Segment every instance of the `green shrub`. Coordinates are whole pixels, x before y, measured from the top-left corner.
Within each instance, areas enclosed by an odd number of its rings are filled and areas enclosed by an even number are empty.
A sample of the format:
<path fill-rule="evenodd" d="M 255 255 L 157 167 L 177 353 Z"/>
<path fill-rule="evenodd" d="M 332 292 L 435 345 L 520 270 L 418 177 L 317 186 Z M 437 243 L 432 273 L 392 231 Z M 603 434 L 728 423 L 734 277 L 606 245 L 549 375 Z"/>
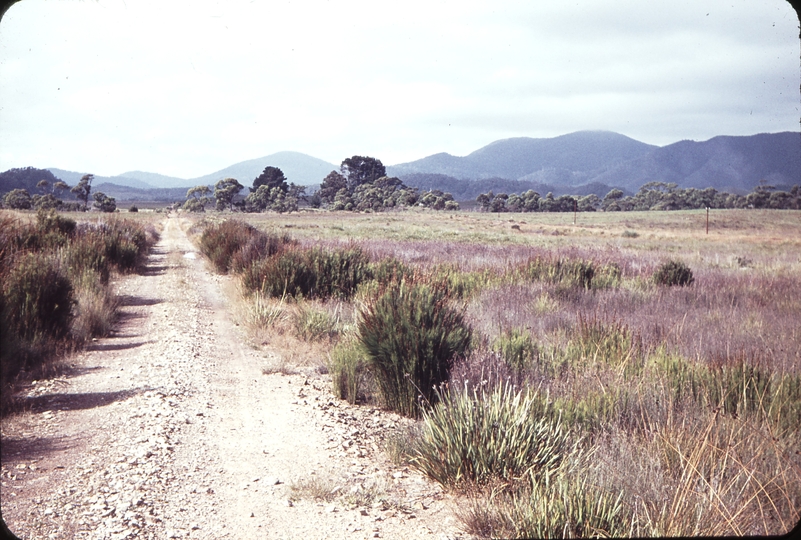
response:
<path fill-rule="evenodd" d="M 5 308 L 7 312 L 7 320 L 13 332 L 25 340 L 34 341 L 43 337 L 59 339 L 65 337 L 69 331 L 74 301 L 72 285 L 57 258 L 43 253 L 32 252 L 21 256 L 10 270 L 3 285 Z"/>
<path fill-rule="evenodd" d="M 420 438 L 415 444 L 411 461 L 414 466 L 444 486 L 455 486 L 463 482 L 485 484 L 494 480 L 511 481 L 515 479 L 530 478 L 535 482 L 554 473 L 561 465 L 564 458 L 576 451 L 569 434 L 559 423 L 533 414 L 540 406 L 538 397 L 532 392 L 514 391 L 510 384 L 502 384 L 489 390 L 460 388 L 444 394 L 440 402 L 432 409 L 424 410 Z"/>
<path fill-rule="evenodd" d="M 243 273 L 243 283 L 247 289 L 261 291 L 265 296 L 278 297 L 286 295 L 294 298 L 321 299 L 335 298 L 346 299 L 352 297 L 359 285 L 371 277 L 369 257 L 358 248 L 327 250 L 317 247 L 306 250 L 290 249 L 255 263 Z"/>
<path fill-rule="evenodd" d="M 135 205 L 131 205 L 128 211 L 132 213 L 138 213 L 139 210 L 137 206 Z"/>
<path fill-rule="evenodd" d="M 251 297 L 247 307 L 247 323 L 251 326 L 257 328 L 269 328 L 278 325 L 288 318 L 288 314 L 285 305 L 285 296 L 279 300 L 275 300 L 271 298 L 267 298 L 258 292 Z"/>
<path fill-rule="evenodd" d="M 378 387 L 386 407 L 411 417 L 419 417 L 420 409 L 417 398 L 429 403 L 436 402 L 435 387 L 447 381 L 455 358 L 464 354 L 470 342 L 472 332 L 465 322 L 463 313 L 451 307 L 444 285 L 402 282 L 391 284 L 362 310 L 358 329 L 359 339 L 364 346 L 378 383 Z"/>
<path fill-rule="evenodd" d="M 404 279 L 411 278 L 414 274 L 414 269 L 393 257 L 387 257 L 370 265 L 370 273 L 372 278 L 381 286 L 385 286 L 391 282 L 398 282 Z"/>
<path fill-rule="evenodd" d="M 684 286 L 691 285 L 694 281 L 693 273 L 689 267 L 683 262 L 674 260 L 670 260 L 662 264 L 654 274 L 653 280 L 657 285 L 668 286 Z"/>
<path fill-rule="evenodd" d="M 538 350 L 528 330 L 515 328 L 512 329 L 498 336 L 492 344 L 492 350 L 500 354 L 507 366 L 515 371 L 520 372 L 531 366 L 538 356 Z"/>
<path fill-rule="evenodd" d="M 690 361 L 679 356 L 663 354 L 653 356 L 654 364 L 665 381 L 674 401 L 691 400 L 703 408 L 720 408 L 724 413 L 735 416 L 742 415 L 756 416 L 771 422 L 782 432 L 798 432 L 801 428 L 801 375 L 790 373 L 785 374 L 773 373 L 766 368 L 748 363 L 745 358 L 738 358 L 731 362 L 723 362 L 712 366 Z"/>
<path fill-rule="evenodd" d="M 355 404 L 361 393 L 363 384 L 367 373 L 367 363 L 363 350 L 357 341 L 344 341 L 336 345 L 330 354 L 329 370 L 331 374 L 334 394 L 339 398 Z"/>

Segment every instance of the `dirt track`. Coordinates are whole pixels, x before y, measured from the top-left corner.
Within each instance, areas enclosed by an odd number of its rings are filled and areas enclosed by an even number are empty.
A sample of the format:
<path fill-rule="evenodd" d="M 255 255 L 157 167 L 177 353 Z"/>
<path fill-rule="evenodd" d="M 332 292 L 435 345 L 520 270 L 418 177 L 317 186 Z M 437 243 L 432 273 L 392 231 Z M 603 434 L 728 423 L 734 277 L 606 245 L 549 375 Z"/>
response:
<path fill-rule="evenodd" d="M 329 378 L 308 367 L 290 375 L 263 372 L 282 351 L 252 346 L 231 316 L 220 283 L 229 278 L 212 275 L 185 235 L 190 222 L 170 216 L 144 273 L 119 280 L 117 287 L 123 306 L 117 331 L 71 360 L 72 368 L 61 378 L 36 382 L 25 390 L 29 410 L 2 420 L 2 515 L 11 530 L 21 538 L 452 538 L 460 536 L 447 494 L 418 474 L 392 465 L 380 451 L 380 438 L 403 422 L 397 416 L 365 408 L 350 407 L 331 396 Z"/>

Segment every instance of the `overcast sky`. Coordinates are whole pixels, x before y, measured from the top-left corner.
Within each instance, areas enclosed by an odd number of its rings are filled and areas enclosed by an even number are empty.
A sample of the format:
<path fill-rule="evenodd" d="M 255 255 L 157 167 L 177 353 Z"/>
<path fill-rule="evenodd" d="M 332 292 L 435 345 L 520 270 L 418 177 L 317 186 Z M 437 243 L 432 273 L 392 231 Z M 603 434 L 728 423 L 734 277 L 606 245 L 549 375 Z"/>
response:
<path fill-rule="evenodd" d="M 801 70 L 798 17 L 785 0 L 475 1 L 249 1 L 23 0 L 11 7 L 0 22 L 0 171 L 15 167 L 54 167 L 109 176 L 136 169 L 187 178 L 208 174 L 237 162 L 291 149 L 337 164 L 354 154 L 378 157 L 388 166 L 442 152 L 463 156 L 495 140 L 513 137 L 551 137 L 584 129 L 614 131 L 651 144 L 664 145 L 683 139 L 705 140 L 715 136 L 799 130 Z"/>

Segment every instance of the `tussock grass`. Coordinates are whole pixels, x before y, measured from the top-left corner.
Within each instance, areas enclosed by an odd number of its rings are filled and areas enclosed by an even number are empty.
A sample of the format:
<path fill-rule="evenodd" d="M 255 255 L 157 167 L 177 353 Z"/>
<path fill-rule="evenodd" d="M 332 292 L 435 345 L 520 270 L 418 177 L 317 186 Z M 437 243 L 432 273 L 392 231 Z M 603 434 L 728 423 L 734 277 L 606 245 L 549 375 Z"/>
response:
<path fill-rule="evenodd" d="M 526 477 L 536 482 L 549 477 L 556 471 L 567 456 L 578 451 L 568 432 L 560 424 L 549 419 L 535 416 L 536 397 L 527 392 L 514 390 L 511 385 L 505 384 L 488 389 L 463 387 L 442 393 L 439 403 L 431 409 L 423 411 L 421 435 L 413 449 L 411 462 L 417 468 L 444 486 L 455 486 L 465 482 L 486 484 L 493 480 L 510 481 Z"/>
<path fill-rule="evenodd" d="M 336 345 L 331 352 L 328 368 L 331 375 L 334 395 L 354 405 L 364 394 L 366 379 L 370 376 L 366 354 L 360 345 L 356 340 L 346 340 Z"/>

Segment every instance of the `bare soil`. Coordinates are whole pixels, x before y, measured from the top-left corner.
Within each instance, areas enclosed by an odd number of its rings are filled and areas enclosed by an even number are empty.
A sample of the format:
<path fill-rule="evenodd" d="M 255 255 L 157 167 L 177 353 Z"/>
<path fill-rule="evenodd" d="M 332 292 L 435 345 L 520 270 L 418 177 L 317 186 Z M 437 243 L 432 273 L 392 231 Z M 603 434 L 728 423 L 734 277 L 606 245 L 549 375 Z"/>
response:
<path fill-rule="evenodd" d="M 351 407 L 330 394 L 330 377 L 317 368 L 271 369 L 286 351 L 250 343 L 246 333 L 233 319 L 222 288 L 230 278 L 211 273 L 186 236 L 189 221 L 173 216 L 166 218 L 163 234 L 142 274 L 123 277 L 115 284 L 123 306 L 113 335 L 93 342 L 88 350 L 68 360 L 70 366 L 56 378 L 32 382 L 22 390 L 24 410 L 2 419 L 2 465 L 0 507 L 9 529 L 22 539 L 55 538 L 123 539 L 128 538 L 461 538 L 451 496 L 415 471 L 393 464 L 383 452 L 383 442 L 409 422 L 393 414 L 368 407 Z"/>

